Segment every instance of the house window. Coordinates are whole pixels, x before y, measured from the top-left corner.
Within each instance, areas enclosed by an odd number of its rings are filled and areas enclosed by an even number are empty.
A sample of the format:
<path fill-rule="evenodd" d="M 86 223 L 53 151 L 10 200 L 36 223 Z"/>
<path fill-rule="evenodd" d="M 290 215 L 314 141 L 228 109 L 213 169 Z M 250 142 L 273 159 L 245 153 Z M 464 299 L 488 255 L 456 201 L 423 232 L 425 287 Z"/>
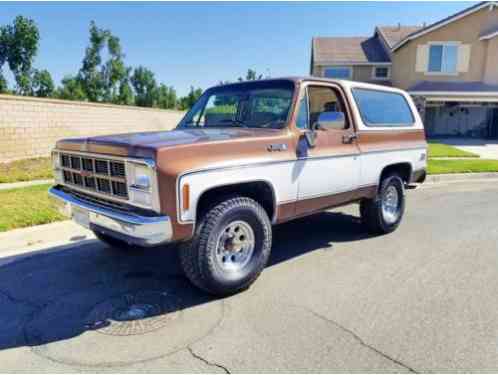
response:
<path fill-rule="evenodd" d="M 376 79 L 384 80 L 389 78 L 389 67 L 374 67 L 373 70 L 373 78 Z"/>
<path fill-rule="evenodd" d="M 432 44 L 429 48 L 429 55 L 428 72 L 437 73 L 446 73 L 453 74 L 457 72 L 457 65 L 458 45 L 454 44 Z"/>
<path fill-rule="evenodd" d="M 352 76 L 352 70 L 350 67 L 340 66 L 336 66 L 334 67 L 329 67 L 324 69 L 324 76 L 328 78 L 345 79 L 350 79 Z"/>

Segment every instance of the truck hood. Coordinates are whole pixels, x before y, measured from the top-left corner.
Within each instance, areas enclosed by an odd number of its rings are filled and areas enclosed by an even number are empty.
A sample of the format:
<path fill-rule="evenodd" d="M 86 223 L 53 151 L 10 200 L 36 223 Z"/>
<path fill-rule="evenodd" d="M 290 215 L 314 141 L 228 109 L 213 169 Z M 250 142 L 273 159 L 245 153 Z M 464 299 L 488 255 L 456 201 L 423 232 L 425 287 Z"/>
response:
<path fill-rule="evenodd" d="M 257 129 L 235 128 L 228 129 L 212 128 L 210 129 L 182 129 L 167 131 L 143 132 L 89 137 L 87 138 L 75 138 L 62 140 L 56 143 L 58 149 L 82 152 L 87 152 L 98 153 L 121 156 L 140 157 L 153 157 L 160 149 L 204 143 L 220 142 L 245 138 L 266 137 L 276 134 L 280 130 L 270 129 Z"/>

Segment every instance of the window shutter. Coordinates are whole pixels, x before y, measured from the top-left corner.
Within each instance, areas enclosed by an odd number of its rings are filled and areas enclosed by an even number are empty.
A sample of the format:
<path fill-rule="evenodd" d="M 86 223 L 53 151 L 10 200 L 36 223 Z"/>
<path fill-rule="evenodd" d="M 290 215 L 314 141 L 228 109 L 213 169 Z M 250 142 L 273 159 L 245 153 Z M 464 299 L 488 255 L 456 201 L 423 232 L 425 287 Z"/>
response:
<path fill-rule="evenodd" d="M 457 72 L 463 73 L 468 72 L 470 59 L 471 45 L 467 44 L 461 44 L 458 49 Z"/>
<path fill-rule="evenodd" d="M 428 57 L 429 46 L 427 45 L 419 45 L 417 46 L 416 65 L 416 69 L 415 67 L 416 72 L 425 72 L 427 71 L 428 61 L 429 55 Z"/>

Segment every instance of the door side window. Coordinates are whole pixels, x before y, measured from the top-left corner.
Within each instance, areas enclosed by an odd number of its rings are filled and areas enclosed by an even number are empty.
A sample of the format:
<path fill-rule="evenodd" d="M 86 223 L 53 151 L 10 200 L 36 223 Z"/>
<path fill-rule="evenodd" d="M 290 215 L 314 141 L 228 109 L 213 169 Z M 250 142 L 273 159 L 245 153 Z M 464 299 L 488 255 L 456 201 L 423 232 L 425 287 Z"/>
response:
<path fill-rule="evenodd" d="M 345 125 L 346 130 L 349 126 L 348 117 L 342 97 L 336 89 L 330 87 L 320 86 L 308 86 L 309 104 L 309 122 L 312 127 L 317 121 L 321 113 L 326 112 L 342 112 L 346 120 Z"/>
<path fill-rule="evenodd" d="M 296 124 L 297 128 L 304 130 L 309 128 L 309 123 L 308 102 L 308 97 L 306 92 L 304 96 L 301 100 L 299 105 L 299 109 L 296 121 Z"/>

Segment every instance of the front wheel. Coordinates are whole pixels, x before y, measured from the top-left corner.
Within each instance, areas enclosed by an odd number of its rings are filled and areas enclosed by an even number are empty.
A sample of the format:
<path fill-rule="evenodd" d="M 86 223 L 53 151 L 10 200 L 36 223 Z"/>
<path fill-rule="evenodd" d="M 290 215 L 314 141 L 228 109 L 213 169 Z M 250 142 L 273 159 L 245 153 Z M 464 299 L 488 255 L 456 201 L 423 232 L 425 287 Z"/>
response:
<path fill-rule="evenodd" d="M 266 212 L 256 201 L 245 197 L 235 197 L 226 200 L 216 205 L 207 212 L 200 220 L 193 239 L 180 248 L 180 258 L 183 270 L 192 283 L 198 287 L 212 294 L 222 296 L 232 294 L 247 288 L 254 282 L 266 265 L 270 256 L 272 231 L 270 221 Z"/>
<path fill-rule="evenodd" d="M 371 233 L 378 234 L 386 234 L 394 231 L 399 225 L 403 216 L 405 208 L 405 197 L 403 180 L 396 174 L 392 174 L 382 179 L 377 197 L 373 199 L 363 200 L 360 204 L 360 213 L 362 221 Z"/>

